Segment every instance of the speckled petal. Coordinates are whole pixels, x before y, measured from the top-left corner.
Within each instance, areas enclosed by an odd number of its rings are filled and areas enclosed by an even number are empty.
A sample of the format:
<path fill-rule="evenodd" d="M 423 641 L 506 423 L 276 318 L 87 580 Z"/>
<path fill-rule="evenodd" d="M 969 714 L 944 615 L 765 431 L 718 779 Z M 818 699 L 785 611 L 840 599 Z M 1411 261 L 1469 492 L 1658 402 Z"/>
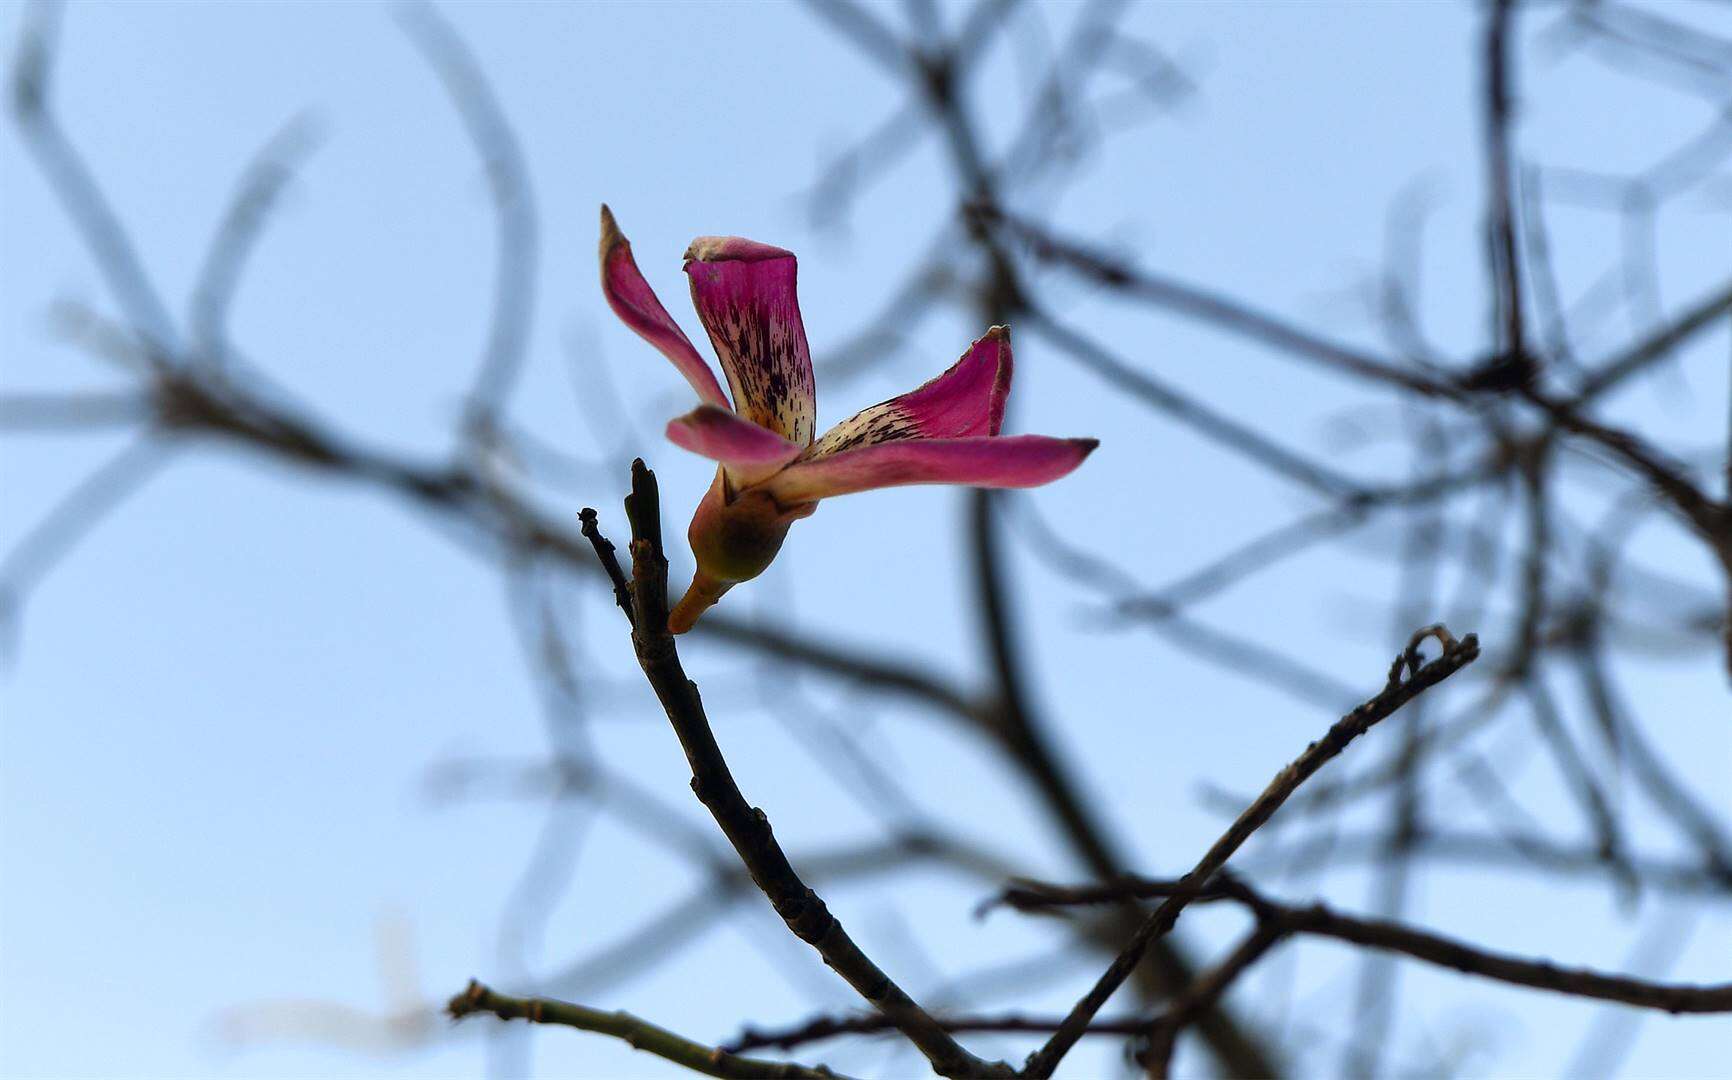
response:
<path fill-rule="evenodd" d="M 694 305 L 707 330 L 730 385 L 738 414 L 804 447 L 811 444 L 815 430 L 815 398 L 811 364 L 796 293 L 796 257 L 782 249 L 735 237 L 704 237 L 693 242 L 685 257 Z"/>
<path fill-rule="evenodd" d="M 800 454 L 802 447 L 717 406 L 704 405 L 668 423 L 666 434 L 670 441 L 683 448 L 721 463 L 734 487 L 743 487 L 769 476 Z"/>
<path fill-rule="evenodd" d="M 602 288 L 611 308 L 625 324 L 664 354 L 690 383 L 702 401 L 726 409 L 729 402 L 713 372 L 660 302 L 635 264 L 629 241 L 622 235 L 609 208 L 603 204 L 601 211 L 600 266 Z"/>
<path fill-rule="evenodd" d="M 941 483 L 994 488 L 1026 488 L 1048 483 L 1073 471 L 1099 444 L 1096 439 L 1063 439 L 1036 435 L 896 440 L 844 450 L 820 458 L 803 460 L 783 469 L 759 486 L 784 506 L 871 489 L 912 484 Z"/>
<path fill-rule="evenodd" d="M 812 459 L 858 447 L 913 438 L 950 438 L 998 435 L 1012 376 L 1012 356 L 1007 329 L 995 326 L 973 344 L 952 367 L 915 390 L 870 407 L 833 427 L 814 444 L 805 457 Z"/>

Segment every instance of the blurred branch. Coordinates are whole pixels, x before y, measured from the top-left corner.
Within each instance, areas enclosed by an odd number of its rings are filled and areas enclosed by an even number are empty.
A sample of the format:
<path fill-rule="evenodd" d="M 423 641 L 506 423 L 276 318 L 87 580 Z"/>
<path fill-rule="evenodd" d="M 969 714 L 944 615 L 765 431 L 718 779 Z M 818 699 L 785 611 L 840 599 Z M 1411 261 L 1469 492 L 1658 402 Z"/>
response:
<path fill-rule="evenodd" d="M 0 395 L 0 431 L 11 432 L 23 431 L 44 432 L 97 430 L 136 424 L 150 415 L 149 402 L 129 390 L 75 394 L 49 393 L 13 393 Z"/>
<path fill-rule="evenodd" d="M 109 203 L 85 160 L 64 132 L 53 109 L 53 67 L 62 7 L 56 0 L 37 0 L 27 7 L 11 82 L 13 115 L 33 156 L 90 251 L 114 298 L 132 326 L 157 356 L 174 350 L 179 342 L 170 315 L 143 269 L 133 241 Z"/>
<path fill-rule="evenodd" d="M 77 483 L 0 559 L 0 626 L 17 617 L 17 610 L 28 590 L 74 548 L 88 534 L 166 464 L 171 455 L 168 450 L 152 441 L 134 440 Z"/>
<path fill-rule="evenodd" d="M 1511 149 L 1512 98 L 1510 53 L 1514 0 L 1493 0 L 1485 27 L 1483 74 L 1485 79 L 1483 116 L 1488 199 L 1486 215 L 1486 246 L 1491 273 L 1495 308 L 1494 326 L 1498 334 L 1500 355 L 1520 365 L 1526 357 L 1521 269 L 1517 256 L 1514 186 L 1515 180 Z"/>
<path fill-rule="evenodd" d="M 1413 856 L 1475 868 L 1517 870 L 1571 877 L 1602 876 L 1613 870 L 1598 847 L 1562 843 L 1545 836 L 1514 832 L 1485 835 L 1469 830 L 1450 830 L 1424 827 L 1411 838 L 1409 852 Z M 1380 831 L 1287 840 L 1262 848 L 1244 861 L 1251 867 L 1315 863 L 1327 858 L 1333 866 L 1344 868 L 1381 859 L 1387 848 L 1387 839 Z M 1624 863 L 1646 889 L 1692 894 L 1732 895 L 1732 875 L 1684 858 L 1639 857 L 1627 853 Z"/>
<path fill-rule="evenodd" d="M 1631 344 L 1604 360 L 1591 371 L 1566 407 L 1572 412 L 1577 412 L 1688 343 L 1732 313 L 1732 280 L 1707 293 L 1668 324 L 1656 329 L 1648 336 Z"/>
<path fill-rule="evenodd" d="M 462 38 L 430 3 L 420 2 L 397 8 L 401 25 L 435 70 L 462 119 L 485 168 L 495 209 L 497 248 L 491 319 L 482 361 L 465 405 L 465 434 L 484 444 L 491 441 L 499 410 L 522 369 L 534 302 L 539 250 L 537 217 L 532 189 L 520 143 L 480 65 Z"/>
<path fill-rule="evenodd" d="M 204 258 L 194 286 L 189 317 L 192 356 L 203 363 L 220 366 L 228 350 L 227 323 L 234 296 L 244 276 L 245 263 L 255 247 L 268 218 L 303 161 L 318 145 L 319 133 L 311 116 L 304 114 L 294 118 L 263 145 L 243 173 Z"/>
<path fill-rule="evenodd" d="M 1364 486 L 1327 466 L 1305 458 L 1273 442 L 1244 423 L 1183 394 L 1148 373 L 1139 370 L 1089 336 L 1032 308 L 1025 313 L 1035 331 L 1114 387 L 1274 473 L 1321 494 L 1356 499 L 1365 497 Z"/>
<path fill-rule="evenodd" d="M 1427 397 L 1462 398 L 1464 393 L 1448 383 L 1402 368 L 1391 362 L 1324 339 L 1235 298 L 1191 284 L 1142 270 L 1104 251 L 1093 249 L 991 204 L 971 207 L 970 212 L 1022 243 L 1037 260 L 1056 263 L 1099 285 L 1159 309 L 1168 310 L 1267 346 L 1273 350 L 1315 363 L 1342 373 Z"/>
<path fill-rule="evenodd" d="M 1281 929 L 1260 918 L 1254 929 L 1218 964 L 1203 974 L 1149 1029 L 1149 1047 L 1144 1058 L 1148 1076 L 1162 1080 L 1169 1075 L 1172 1055 L 1178 1036 L 1204 1012 L 1219 1000 L 1236 980 L 1260 960 L 1284 936 Z"/>
<path fill-rule="evenodd" d="M 1174 605 L 1161 608 L 1141 607 L 1125 617 L 1141 623 L 1173 647 L 1234 672 L 1268 684 L 1298 699 L 1334 710 L 1353 700 L 1356 691 L 1291 655 L 1230 632 L 1219 630 L 1182 615 Z M 1120 611 L 1144 590 L 1130 574 L 1101 557 L 1070 544 L 1034 508 L 1028 500 L 1016 504 L 1023 535 L 1036 556 L 1059 573 L 1118 603 Z"/>

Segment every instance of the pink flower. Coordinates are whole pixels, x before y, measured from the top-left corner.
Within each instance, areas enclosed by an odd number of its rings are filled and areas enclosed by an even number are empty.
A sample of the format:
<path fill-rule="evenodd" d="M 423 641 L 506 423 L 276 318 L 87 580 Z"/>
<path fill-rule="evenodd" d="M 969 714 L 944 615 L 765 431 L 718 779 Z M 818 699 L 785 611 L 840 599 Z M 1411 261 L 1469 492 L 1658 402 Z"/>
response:
<path fill-rule="evenodd" d="M 612 309 L 629 327 L 664 354 L 690 383 L 702 404 L 668 424 L 667 437 L 678 446 L 720 462 L 715 480 L 694 514 L 688 535 L 698 568 L 689 590 L 669 616 L 669 630 L 682 634 L 733 585 L 759 575 L 776 556 L 793 521 L 811 515 L 822 498 L 896 485 L 940 482 L 987 487 L 1033 487 L 1060 478 L 1075 469 L 1097 445 L 1097 440 L 999 435 L 1013 368 L 1007 330 L 992 327 L 949 370 L 909 393 L 867 408 L 816 439 L 814 379 L 796 294 L 796 258 L 788 251 L 736 237 L 702 237 L 693 242 L 684 256 L 692 297 L 732 391 L 732 405 L 710 368 L 657 298 L 635 264 L 629 244 L 605 204 L 601 211 L 600 267 L 603 290 Z"/>

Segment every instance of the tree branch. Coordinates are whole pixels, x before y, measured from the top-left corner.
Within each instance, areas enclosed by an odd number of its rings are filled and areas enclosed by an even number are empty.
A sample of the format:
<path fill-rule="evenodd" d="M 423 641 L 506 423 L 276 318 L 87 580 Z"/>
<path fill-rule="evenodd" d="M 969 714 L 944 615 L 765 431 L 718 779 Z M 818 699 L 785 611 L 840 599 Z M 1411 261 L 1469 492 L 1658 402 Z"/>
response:
<path fill-rule="evenodd" d="M 1484 113 L 1488 199 L 1486 215 L 1486 243 L 1491 272 L 1496 317 L 1494 321 L 1499 338 L 1499 355 L 1517 364 L 1525 360 L 1521 272 L 1516 243 L 1514 183 L 1510 143 L 1512 74 L 1509 59 L 1513 0 L 1495 0 L 1486 23 L 1484 69 L 1485 84 Z"/>
<path fill-rule="evenodd" d="M 1179 1034 L 1219 1000 L 1235 981 L 1286 936 L 1279 927 L 1260 919 L 1257 925 L 1222 962 L 1203 974 L 1150 1028 L 1150 1043 L 1145 1062 L 1148 1075 L 1155 1080 L 1164 1080 L 1169 1075 L 1172 1056 Z"/>
<path fill-rule="evenodd" d="M 723 1050 L 737 1053 L 761 1049 L 787 1050 L 806 1043 L 850 1035 L 879 1034 L 896 1030 L 887 1018 L 879 1014 L 858 1013 L 842 1015 L 820 1015 L 787 1028 L 764 1030 L 748 1027 L 737 1037 L 722 1046 Z M 952 1033 L 1045 1034 L 1055 1030 L 1062 1021 L 1062 1017 L 1039 1017 L 1010 1013 L 999 1015 L 940 1015 L 935 1019 Z M 1144 1016 L 1095 1020 L 1084 1035 L 1130 1037 L 1145 1033 L 1156 1018 Z"/>
<path fill-rule="evenodd" d="M 1312 744 L 1278 775 L 1205 854 L 1184 880 L 1192 886 L 1204 885 L 1313 773 L 1339 754 L 1353 741 L 1417 696 L 1468 665 L 1479 656 L 1478 638 L 1471 634 L 1458 641 L 1439 624 L 1418 631 L 1391 667 L 1384 690 L 1338 721 L 1323 739 Z M 1168 898 L 1152 913 L 1091 990 L 1076 1005 L 1054 1036 L 1028 1059 L 1023 1074 L 1042 1080 L 1050 1075 L 1096 1013 L 1139 962 L 1150 945 L 1169 931 L 1192 896 L 1180 893 Z M 1417 646 L 1428 636 L 1436 636 L 1445 649 L 1441 657 L 1421 667 Z M 1403 681 L 1404 667 L 1411 674 Z"/>
<path fill-rule="evenodd" d="M 859 949 L 821 899 L 798 874 L 775 839 L 764 811 L 751 806 L 740 792 L 708 722 L 695 684 L 685 676 L 672 635 L 667 631 L 667 564 L 662 545 L 659 494 L 654 474 L 639 459 L 632 464 L 632 493 L 626 498 L 626 513 L 632 524 L 632 639 L 639 663 L 666 712 L 691 766 L 693 792 L 711 813 L 754 880 L 795 935 L 813 947 L 836 972 L 891 1021 L 926 1055 L 936 1073 L 949 1077 L 1011 1076 L 1009 1065 L 983 1061 L 959 1045 L 944 1028 Z"/>
<path fill-rule="evenodd" d="M 500 994 L 472 979 L 465 991 L 451 999 L 446 1008 L 453 1021 L 479 1013 L 489 1013 L 502 1020 L 523 1019 L 531 1023 L 564 1026 L 605 1035 L 624 1041 L 631 1047 L 705 1075 L 738 1080 L 813 1080 L 839 1077 L 827 1068 L 748 1058 L 692 1041 L 626 1012 L 601 1010 L 547 998 L 520 998 Z"/>
<path fill-rule="evenodd" d="M 1222 871 L 1201 888 L 1183 879 L 1122 878 L 1118 882 L 1070 886 L 1023 880 L 1014 883 L 991 902 L 1026 911 L 1040 911 L 1063 907 L 1121 902 L 1127 899 L 1187 897 L 1195 902 L 1230 901 L 1241 905 L 1285 935 L 1301 934 L 1326 937 L 1393 952 L 1469 974 L 1523 986 L 1676 1013 L 1715 1013 L 1732 1011 L 1732 983 L 1702 986 L 1660 984 L 1578 968 L 1563 968 L 1546 961 L 1512 957 L 1399 923 L 1344 914 L 1320 904 L 1298 905 L 1277 902 L 1229 871 Z"/>
<path fill-rule="evenodd" d="M 1060 265 L 1083 278 L 1158 309 L 1170 311 L 1331 370 L 1426 397 L 1461 399 L 1467 395 L 1455 385 L 1397 365 L 1392 361 L 1351 348 L 1291 324 L 1230 295 L 1145 270 L 1110 253 L 1069 238 L 995 205 L 970 206 L 973 214 L 1026 245 L 1033 258 Z"/>

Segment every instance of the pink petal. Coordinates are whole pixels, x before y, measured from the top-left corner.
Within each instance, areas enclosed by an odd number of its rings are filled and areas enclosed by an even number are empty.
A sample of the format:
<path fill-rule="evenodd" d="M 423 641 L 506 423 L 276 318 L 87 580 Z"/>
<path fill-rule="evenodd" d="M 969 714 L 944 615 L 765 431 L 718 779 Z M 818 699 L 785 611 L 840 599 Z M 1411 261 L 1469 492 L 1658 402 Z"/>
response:
<path fill-rule="evenodd" d="M 1011 380 L 1012 361 L 1008 330 L 995 326 L 973 344 L 951 368 L 915 390 L 866 409 L 831 429 L 815 443 L 808 457 L 815 458 L 851 448 L 911 438 L 951 438 L 999 434 Z"/>
<path fill-rule="evenodd" d="M 1075 469 L 1099 445 L 1096 439 L 1064 439 L 1035 435 L 981 436 L 944 439 L 908 439 L 863 446 L 797 462 L 772 476 L 762 485 L 782 506 L 865 490 L 909 484 L 940 483 L 999 488 L 1033 487 L 1058 479 Z"/>
<path fill-rule="evenodd" d="M 725 408 L 729 407 L 728 401 L 711 369 L 660 302 L 636 265 L 629 242 L 621 233 L 609 208 L 604 204 L 601 208 L 600 264 L 603 292 L 614 312 L 625 324 L 664 354 L 690 383 L 702 401 Z"/>
<path fill-rule="evenodd" d="M 685 255 L 693 300 L 729 381 L 738 414 L 805 447 L 811 443 L 815 428 L 815 396 L 808 346 L 796 296 L 796 258 L 789 252 L 753 241 L 730 237 L 706 237 L 695 240 Z"/>
<path fill-rule="evenodd" d="M 799 455 L 803 448 L 722 408 L 707 404 L 669 422 L 666 433 L 670 441 L 683 448 L 721 463 L 735 487 L 745 486 L 769 476 Z"/>

